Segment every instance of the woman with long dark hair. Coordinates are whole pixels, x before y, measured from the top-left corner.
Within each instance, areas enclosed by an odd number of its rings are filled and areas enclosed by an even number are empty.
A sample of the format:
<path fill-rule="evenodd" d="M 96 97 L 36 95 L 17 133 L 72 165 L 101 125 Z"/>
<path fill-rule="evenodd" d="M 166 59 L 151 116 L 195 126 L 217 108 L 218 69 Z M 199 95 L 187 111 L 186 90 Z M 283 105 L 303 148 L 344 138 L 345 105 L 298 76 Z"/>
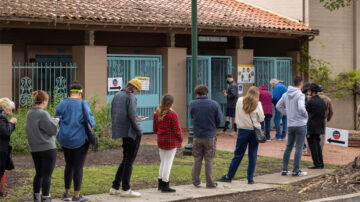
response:
<path fill-rule="evenodd" d="M 172 165 L 176 152 L 177 148 L 180 148 L 183 138 L 181 129 L 180 129 L 178 117 L 177 113 L 171 109 L 174 102 L 174 98 L 171 94 L 167 94 L 162 97 L 161 103 L 159 107 L 154 114 L 153 123 L 153 130 L 157 135 L 157 142 L 159 149 L 160 160 L 161 160 L 159 171 L 158 184 L 158 190 L 161 190 L 163 192 L 175 192 L 176 190 L 169 187 L 169 178 Z"/>
<path fill-rule="evenodd" d="M 239 98 L 236 107 L 236 123 L 239 129 L 238 136 L 236 144 L 236 148 L 234 152 L 234 156 L 230 164 L 229 169 L 227 174 L 222 177 L 219 181 L 224 182 L 229 182 L 233 179 L 240 164 L 248 146 L 248 154 L 249 162 L 248 166 L 247 173 L 248 184 L 255 184 L 253 179 L 256 163 L 258 147 L 258 143 L 255 138 L 255 132 L 254 128 L 262 128 L 260 123 L 264 121 L 264 114 L 261 102 L 259 102 L 259 89 L 253 85 L 249 89 L 245 97 Z"/>
<path fill-rule="evenodd" d="M 89 105 L 87 101 L 82 101 L 83 88 L 81 84 L 77 82 L 74 82 L 70 87 L 70 97 L 63 100 L 57 105 L 55 117 L 60 118 L 60 130 L 57 139 L 63 150 L 66 164 L 64 176 L 65 188 L 65 192 L 62 197 L 62 200 L 67 201 L 74 201 L 87 202 L 88 200 L 80 195 L 83 173 L 83 168 L 89 146 L 88 138 L 84 124 L 84 115 L 82 109 L 82 102 L 83 102 L 87 119 L 92 128 L 95 126 L 95 121 Z M 71 199 L 70 190 L 72 181 L 74 181 L 74 195 Z"/>

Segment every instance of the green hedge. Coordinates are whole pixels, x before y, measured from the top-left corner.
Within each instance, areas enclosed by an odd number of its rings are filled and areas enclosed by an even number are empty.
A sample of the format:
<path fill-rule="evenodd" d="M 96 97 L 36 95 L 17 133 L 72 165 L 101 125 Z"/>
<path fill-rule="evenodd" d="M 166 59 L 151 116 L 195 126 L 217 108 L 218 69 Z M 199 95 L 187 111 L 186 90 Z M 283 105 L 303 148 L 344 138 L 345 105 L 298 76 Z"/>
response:
<path fill-rule="evenodd" d="M 120 146 L 121 142 L 120 140 L 113 140 L 111 137 L 111 120 L 109 108 L 109 105 L 106 106 L 96 107 L 98 104 L 98 100 L 95 96 L 89 99 L 89 103 L 96 122 L 96 125 L 94 129 L 98 137 L 99 143 L 99 150 L 109 149 Z M 30 150 L 25 129 L 26 123 L 26 116 L 29 109 L 23 108 L 19 108 L 16 112 L 11 115 L 19 120 L 16 126 L 16 130 L 12 133 L 11 138 L 10 144 L 12 145 L 13 149 L 13 153 L 17 153 L 26 154 L 30 152 Z M 51 116 L 55 116 L 55 111 L 58 101 L 53 104 L 49 104 L 47 110 Z M 59 145 L 58 144 L 58 149 L 61 149 Z"/>

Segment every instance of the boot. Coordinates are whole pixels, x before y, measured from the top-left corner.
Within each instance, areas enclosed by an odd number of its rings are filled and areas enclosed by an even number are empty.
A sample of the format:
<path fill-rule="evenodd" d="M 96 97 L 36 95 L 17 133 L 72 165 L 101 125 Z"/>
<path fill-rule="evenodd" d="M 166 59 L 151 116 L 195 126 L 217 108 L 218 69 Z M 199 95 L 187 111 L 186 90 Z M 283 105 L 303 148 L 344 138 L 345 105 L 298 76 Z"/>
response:
<path fill-rule="evenodd" d="M 166 193 L 171 193 L 176 192 L 176 190 L 169 187 L 169 182 L 163 182 L 163 186 L 161 190 L 161 192 Z"/>
<path fill-rule="evenodd" d="M 158 182 L 158 189 L 159 191 L 162 190 L 163 184 L 162 178 L 161 180 L 159 177 Z"/>
<path fill-rule="evenodd" d="M 42 198 L 40 193 L 34 193 L 34 202 L 41 202 L 42 200 Z"/>
<path fill-rule="evenodd" d="M 51 196 L 50 195 L 48 196 L 42 196 L 41 198 L 41 202 L 51 202 Z"/>

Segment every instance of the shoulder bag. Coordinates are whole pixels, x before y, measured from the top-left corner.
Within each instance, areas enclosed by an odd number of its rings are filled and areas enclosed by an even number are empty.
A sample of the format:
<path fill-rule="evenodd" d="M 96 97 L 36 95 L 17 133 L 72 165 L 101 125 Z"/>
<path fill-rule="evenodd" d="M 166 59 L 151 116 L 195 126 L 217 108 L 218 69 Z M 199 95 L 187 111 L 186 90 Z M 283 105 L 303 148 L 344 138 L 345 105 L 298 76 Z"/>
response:
<path fill-rule="evenodd" d="M 84 120 L 84 125 L 85 129 L 90 145 L 92 145 L 92 150 L 96 152 L 98 149 L 98 141 L 96 135 L 96 134 L 91 126 L 88 121 L 84 104 L 84 101 L 82 101 L 82 109 Z"/>
<path fill-rule="evenodd" d="M 264 130 L 259 129 L 255 127 L 252 119 L 249 113 L 249 116 L 253 125 L 253 129 L 254 127 L 256 141 L 259 143 L 265 143 L 267 140 L 265 135 L 263 131 Z"/>

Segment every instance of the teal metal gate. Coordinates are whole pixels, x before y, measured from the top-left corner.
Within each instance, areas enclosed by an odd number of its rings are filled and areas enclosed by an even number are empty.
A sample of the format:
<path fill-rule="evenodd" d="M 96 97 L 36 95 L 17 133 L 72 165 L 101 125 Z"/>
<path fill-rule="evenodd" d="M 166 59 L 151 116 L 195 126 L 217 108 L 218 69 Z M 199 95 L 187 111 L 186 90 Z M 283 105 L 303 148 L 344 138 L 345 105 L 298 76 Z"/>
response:
<path fill-rule="evenodd" d="M 162 60 L 160 55 L 130 55 L 108 54 L 107 57 L 107 72 L 108 78 L 117 77 L 122 77 L 122 82 L 121 86 L 124 87 L 132 78 L 137 77 L 145 77 L 149 78 L 149 90 L 144 90 L 140 92 L 137 96 L 138 114 L 142 116 L 149 117 L 146 121 L 140 122 L 144 133 L 149 133 L 153 132 L 152 128 L 153 122 L 153 114 L 160 103 L 161 96 L 162 80 L 162 66 L 161 62 Z M 116 92 L 108 92 L 107 102 L 110 102 Z"/>
<path fill-rule="evenodd" d="M 222 91 L 227 89 L 226 76 L 227 74 L 231 74 L 232 70 L 232 58 L 229 56 L 198 56 L 198 79 L 197 83 L 207 85 L 209 89 L 209 97 L 219 103 L 222 109 L 223 113 L 225 113 L 226 107 L 226 98 L 224 98 Z M 191 71 L 192 57 L 187 55 L 187 106 L 192 99 L 192 93 L 193 89 L 191 87 Z M 190 114 L 188 109 L 187 117 L 188 125 L 192 127 Z M 223 122 L 221 125 L 224 125 L 224 120 Z"/>
<path fill-rule="evenodd" d="M 273 92 L 272 91 L 272 89 L 270 85 L 270 81 L 273 77 L 281 81 L 283 81 L 285 86 L 288 86 L 292 84 L 292 58 L 286 57 L 254 57 L 255 75 L 255 82 L 256 86 L 264 85 L 268 87 L 269 91 Z"/>

